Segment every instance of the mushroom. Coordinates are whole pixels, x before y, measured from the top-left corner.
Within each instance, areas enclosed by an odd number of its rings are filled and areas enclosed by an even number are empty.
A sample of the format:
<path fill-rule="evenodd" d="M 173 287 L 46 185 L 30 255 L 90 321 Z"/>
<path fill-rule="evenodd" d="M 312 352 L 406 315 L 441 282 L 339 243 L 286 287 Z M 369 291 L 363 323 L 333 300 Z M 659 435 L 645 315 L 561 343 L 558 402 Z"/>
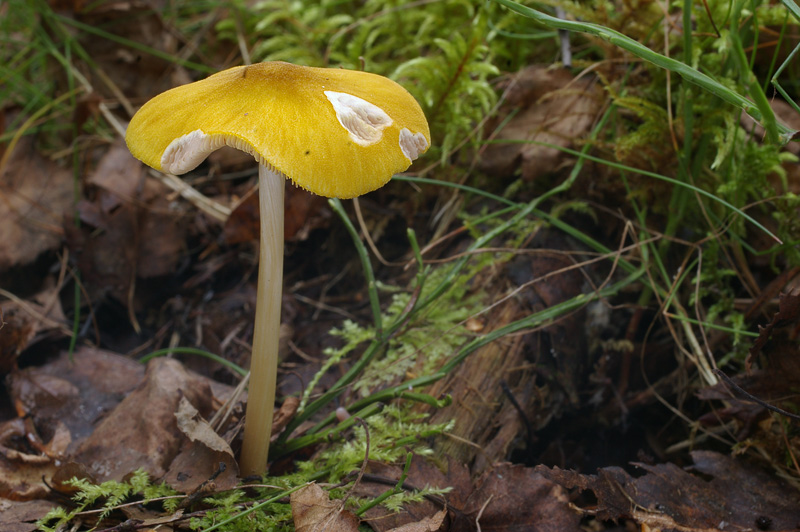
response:
<path fill-rule="evenodd" d="M 288 177 L 297 185 L 313 193 L 327 197 L 352 198 L 381 187 L 396 173 L 403 171 L 431 145 L 428 124 L 418 103 L 403 87 L 384 77 L 360 71 L 303 67 L 281 62 L 267 62 L 224 70 L 204 80 L 171 89 L 150 100 L 134 115 L 127 129 L 126 142 L 132 154 L 146 164 L 165 173 L 182 174 L 195 168 L 212 152 L 223 146 L 232 146 L 252 155 L 259 164 L 259 185 L 261 234 L 257 294 L 249 389 L 240 466 L 243 475 L 264 474 L 267 466 L 276 386 L 283 261 L 284 178 Z"/>

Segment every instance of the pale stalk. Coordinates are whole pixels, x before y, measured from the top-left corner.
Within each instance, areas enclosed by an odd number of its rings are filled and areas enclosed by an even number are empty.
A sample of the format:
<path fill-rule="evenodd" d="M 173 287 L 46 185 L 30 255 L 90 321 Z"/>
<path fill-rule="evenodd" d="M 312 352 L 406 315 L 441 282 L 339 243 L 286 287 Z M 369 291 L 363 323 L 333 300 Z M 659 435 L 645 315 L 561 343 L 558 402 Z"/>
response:
<path fill-rule="evenodd" d="M 284 210 L 284 190 L 285 176 L 262 164 L 259 168 L 260 243 L 257 298 L 250 370 L 250 382 L 245 419 L 244 438 L 240 462 L 240 472 L 242 476 L 265 474 L 267 468 L 277 377 L 279 332 L 282 293 Z"/>

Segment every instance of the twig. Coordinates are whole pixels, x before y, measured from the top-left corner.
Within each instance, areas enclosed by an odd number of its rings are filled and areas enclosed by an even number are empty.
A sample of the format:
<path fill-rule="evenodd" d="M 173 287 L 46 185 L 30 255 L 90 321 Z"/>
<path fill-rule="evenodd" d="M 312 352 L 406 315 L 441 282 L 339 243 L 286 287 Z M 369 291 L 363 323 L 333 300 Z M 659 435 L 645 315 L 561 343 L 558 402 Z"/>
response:
<path fill-rule="evenodd" d="M 713 369 L 714 374 L 724 381 L 726 385 L 730 387 L 736 395 L 738 395 L 752 401 L 769 410 L 792 419 L 800 421 L 800 416 L 789 412 L 774 406 L 760 399 L 746 391 L 735 383 L 734 381 L 719 369 Z"/>

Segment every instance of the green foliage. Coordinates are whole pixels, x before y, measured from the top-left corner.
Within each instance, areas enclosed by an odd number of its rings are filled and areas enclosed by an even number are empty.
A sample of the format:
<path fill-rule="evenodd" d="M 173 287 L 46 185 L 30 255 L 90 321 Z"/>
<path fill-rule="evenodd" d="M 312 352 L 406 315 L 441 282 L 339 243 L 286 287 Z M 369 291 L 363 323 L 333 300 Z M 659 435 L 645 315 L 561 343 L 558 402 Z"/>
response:
<path fill-rule="evenodd" d="M 424 443 L 423 437 L 442 433 L 450 428 L 449 424 L 432 425 L 425 422 L 426 415 L 413 411 L 409 402 L 386 406 L 379 415 L 372 416 L 364 420 L 369 430 L 369 459 L 384 463 L 394 463 L 403 459 L 411 449 L 418 455 L 429 455 L 433 451 Z M 313 460 L 301 463 L 298 467 L 301 478 L 314 478 L 324 471 L 326 482 L 337 483 L 359 469 L 364 462 L 367 449 L 367 433 L 361 424 L 356 424 L 351 435 L 327 447 L 315 456 Z"/>
<path fill-rule="evenodd" d="M 265 0 L 244 15 L 248 17 L 241 26 L 252 28 L 257 40 L 253 47 L 253 60 L 280 60 L 311 66 L 339 66 L 350 69 L 361 69 L 387 76 L 404 85 L 420 102 L 430 122 L 434 140 L 430 156 L 445 159 L 489 112 L 498 99 L 491 82 L 500 72 L 500 68 L 514 70 L 526 64 L 534 50 L 546 49 L 555 36 L 552 32 L 522 34 L 517 32 L 529 31 L 520 19 L 492 4 L 462 0 L 421 4 L 411 0 Z M 228 18 L 216 27 L 223 38 L 236 39 L 237 21 Z"/>
<path fill-rule="evenodd" d="M 65 525 L 75 519 L 79 513 L 89 508 L 99 507 L 103 511 L 96 515 L 92 515 L 92 519 L 101 520 L 121 504 L 134 497 L 139 498 L 143 505 L 155 499 L 163 499 L 158 502 L 167 513 L 174 512 L 180 500 L 175 491 L 165 484 L 151 484 L 148 474 L 142 470 L 137 470 L 125 482 L 109 481 L 98 484 L 94 484 L 84 479 L 75 478 L 66 482 L 78 490 L 72 499 L 75 506 L 69 511 L 62 507 L 57 507 L 52 510 L 36 524 L 41 531 L 48 532 L 54 532 L 62 530 Z"/>
<path fill-rule="evenodd" d="M 477 260 L 475 265 L 459 275 L 451 287 L 422 312 L 415 315 L 404 327 L 401 332 L 389 339 L 382 356 L 372 361 L 353 384 L 361 396 L 365 397 L 384 386 L 402 380 L 410 374 L 429 374 L 437 369 L 458 347 L 468 341 L 470 334 L 463 325 L 464 320 L 479 311 L 482 297 L 479 291 L 471 291 L 470 281 L 484 264 Z M 361 326 L 347 319 L 341 327 L 331 330 L 332 335 L 342 338 L 344 344 L 338 348 L 328 348 L 325 352 L 327 359 L 304 392 L 302 409 L 322 375 L 360 345 L 376 337 L 376 332 L 372 326 Z M 391 303 L 383 313 L 383 323 L 392 323 L 405 317 L 412 295 L 407 293 L 393 294 Z M 447 267 L 442 267 L 432 271 L 426 283 L 426 287 L 436 287 L 447 274 Z M 429 288 L 416 296 L 421 299 L 431 292 Z"/>
<path fill-rule="evenodd" d="M 291 508 L 289 504 L 275 503 L 266 504 L 255 511 L 242 515 L 243 509 L 254 503 L 254 498 L 241 490 L 234 490 L 229 492 L 215 495 L 204 499 L 203 503 L 211 507 L 200 516 L 190 519 L 190 527 L 194 530 L 205 530 L 227 520 L 221 529 L 225 532 L 262 532 L 273 531 L 278 532 L 294 530 L 292 519 Z M 274 495 L 278 490 L 270 490 L 258 489 L 259 495 L 256 500 Z"/>

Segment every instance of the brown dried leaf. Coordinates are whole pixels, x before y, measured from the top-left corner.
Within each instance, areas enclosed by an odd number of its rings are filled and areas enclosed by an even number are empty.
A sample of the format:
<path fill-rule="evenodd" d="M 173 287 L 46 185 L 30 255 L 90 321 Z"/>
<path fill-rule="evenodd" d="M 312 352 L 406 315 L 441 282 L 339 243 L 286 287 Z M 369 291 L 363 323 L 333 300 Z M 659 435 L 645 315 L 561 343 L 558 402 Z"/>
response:
<path fill-rule="evenodd" d="M 473 521 L 482 510 L 480 521 L 482 531 L 512 532 L 517 530 L 532 529 L 543 532 L 581 532 L 580 515 L 570 508 L 568 495 L 565 490 L 533 469 L 511 464 L 501 464 L 480 478 L 464 509 Z"/>
<path fill-rule="evenodd" d="M 104 350 L 84 346 L 77 349 L 72 357 L 64 351 L 59 358 L 41 367 L 31 367 L 11 374 L 8 379 L 9 392 L 13 401 L 28 415 L 32 417 L 39 432 L 45 436 L 53 434 L 61 423 L 69 430 L 71 441 L 70 452 L 76 448 L 80 441 L 91 433 L 102 417 L 117 406 L 124 396 L 133 390 L 144 378 L 144 366 L 130 359 Z"/>
<path fill-rule="evenodd" d="M 0 447 L 0 497 L 8 499 L 21 501 L 45 498 L 50 492 L 49 483 L 57 467 L 50 458 L 21 452 L 7 447 L 4 442 Z M 19 436 L 27 435 L 24 429 L 19 431 Z M 3 427 L 3 432 L 8 432 L 7 422 Z M 21 420 L 13 420 L 12 423 Z"/>
<path fill-rule="evenodd" d="M 278 410 L 274 414 L 271 441 L 275 441 L 279 437 L 283 430 L 293 418 L 300 404 L 300 399 L 297 397 L 289 396 L 284 399 L 284 401 Z"/>
<path fill-rule="evenodd" d="M 0 499 L 0 529 L 4 532 L 31 532 L 38 529 L 35 522 L 56 506 L 54 503 L 43 500 L 20 502 Z"/>
<path fill-rule="evenodd" d="M 800 288 L 795 288 L 787 293 L 782 293 L 779 298 L 779 310 L 775 314 L 769 324 L 764 327 L 759 326 L 759 334 L 749 351 L 746 361 L 746 367 L 749 372 L 752 365 L 753 359 L 759 355 L 776 327 L 782 327 L 797 321 L 800 314 Z"/>
<path fill-rule="evenodd" d="M 352 512 L 342 509 L 339 501 L 331 501 L 327 492 L 315 484 L 311 484 L 291 494 L 290 500 L 296 532 L 357 532 L 359 520 Z"/>
<path fill-rule="evenodd" d="M 451 487 L 452 491 L 437 504 L 430 500 L 409 503 L 399 512 L 391 511 L 382 506 L 373 507 L 364 514 L 364 521 L 377 532 L 386 532 L 432 518 L 445 507 L 445 498 L 449 508 L 462 509 L 467 498 L 472 489 L 472 483 L 467 469 L 453 460 L 448 460 L 448 468 L 446 474 L 430 461 L 415 455 L 404 484 L 406 489 L 410 489 L 428 486 L 442 488 Z M 402 468 L 395 465 L 369 461 L 367 469 L 369 476 L 354 488 L 354 495 L 365 498 L 375 498 L 394 487 L 402 474 Z"/>
<path fill-rule="evenodd" d="M 185 397 L 205 416 L 210 412 L 212 396 L 208 381 L 186 371 L 178 361 L 159 357 L 148 364 L 144 382 L 121 402 L 97 427 L 94 431 L 80 446 L 73 457 L 75 461 L 86 465 L 99 481 L 119 480 L 135 469 L 142 468 L 153 477 L 162 477 L 180 449 L 185 437 L 178 428 L 175 416 L 181 398 Z"/>
<path fill-rule="evenodd" d="M 421 521 L 414 523 L 410 523 L 390 530 L 389 532 L 435 532 L 440 529 L 447 514 L 447 510 L 442 510 L 431 517 L 424 517 Z"/>
<path fill-rule="evenodd" d="M 225 469 L 214 478 L 212 491 L 231 489 L 237 485 L 238 465 L 227 442 L 220 437 L 200 415 L 197 410 L 185 397 L 181 397 L 175 416 L 179 430 L 188 437 L 189 441 L 185 443 L 179 454 L 172 462 L 164 480 L 172 487 L 183 493 L 192 493 L 210 479 L 221 468 Z"/>
<path fill-rule="evenodd" d="M 24 139 L 17 144 L 5 167 L 0 169 L 0 218 L 3 222 L 0 226 L 0 271 L 4 271 L 11 267 L 29 264 L 43 252 L 57 248 L 61 242 L 63 234 L 61 227 L 64 216 L 72 210 L 73 196 L 73 180 L 71 172 L 44 158 L 34 149 L 32 140 Z"/>
<path fill-rule="evenodd" d="M 591 490 L 597 498 L 597 504 L 592 513 L 602 519 L 632 519 L 643 527 L 675 529 L 685 531 L 716 530 L 754 530 L 767 518 L 770 530 L 794 530 L 800 522 L 800 492 L 775 477 L 736 459 L 709 451 L 696 451 L 691 453 L 695 464 L 691 469 L 702 474 L 705 478 L 693 475 L 672 463 L 653 465 L 635 464 L 647 473 L 635 479 L 619 467 L 602 468 L 597 475 L 582 475 L 575 472 L 541 466 L 535 468 L 541 474 L 568 489 Z"/>
<path fill-rule="evenodd" d="M 558 146 L 568 147 L 588 132 L 604 102 L 602 90 L 588 78 L 576 79 L 567 70 L 546 68 L 541 66 L 532 66 L 520 72 L 513 82 L 515 86 L 508 91 L 509 108 L 519 111 L 499 133 L 496 138 L 497 142 L 487 148 L 484 153 L 481 165 L 486 172 L 496 175 L 511 175 L 521 164 L 523 179 L 535 179 L 541 175 L 555 171 L 568 157 L 559 149 L 534 143 L 546 143 Z M 504 140 L 514 141 L 503 144 Z"/>
<path fill-rule="evenodd" d="M 144 178 L 143 165 L 130 154 L 121 139 L 104 155 L 88 182 L 98 187 L 94 201 L 82 200 L 77 207 L 84 226 L 79 229 L 69 224 L 64 227 L 69 247 L 78 258 L 79 267 L 93 290 L 103 295 L 109 293 L 122 302 L 128 301 L 130 287 L 135 277 L 147 278 L 169 274 L 173 271 L 183 249 L 185 229 L 178 212 L 171 208 L 166 187 L 155 180 Z"/>

